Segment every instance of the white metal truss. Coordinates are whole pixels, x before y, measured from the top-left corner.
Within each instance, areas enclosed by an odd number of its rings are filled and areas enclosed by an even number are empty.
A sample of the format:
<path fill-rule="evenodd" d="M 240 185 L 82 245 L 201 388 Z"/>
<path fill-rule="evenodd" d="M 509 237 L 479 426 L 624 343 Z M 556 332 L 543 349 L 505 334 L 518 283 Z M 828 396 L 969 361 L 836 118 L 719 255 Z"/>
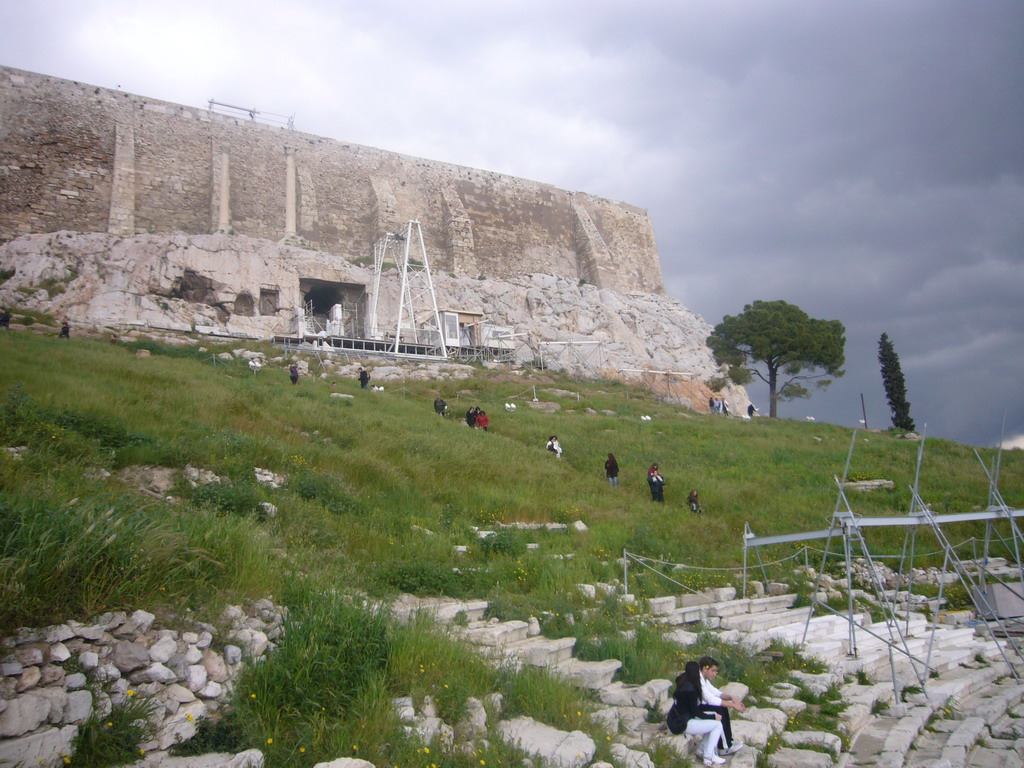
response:
<path fill-rule="evenodd" d="M 381 318 L 380 292 L 385 262 L 389 261 L 397 265 L 399 270 L 400 290 L 393 336 L 388 339 L 389 353 L 401 356 L 448 358 L 448 352 L 442 332 L 442 324 L 430 271 L 429 260 L 419 220 L 410 220 L 399 232 L 388 233 L 374 245 L 373 285 L 368 314 L 370 322 L 369 335 L 371 339 L 383 339 L 391 325 L 389 318 Z"/>
<path fill-rule="evenodd" d="M 384 237 L 377 241 L 374 246 L 373 286 L 370 301 L 369 315 L 370 319 L 370 338 L 377 339 L 382 338 L 378 316 L 378 301 L 380 293 L 381 278 L 385 262 L 389 254 L 393 259 L 393 263 L 397 264 L 401 257 L 402 235 L 395 233 L 387 233 Z"/>
<path fill-rule="evenodd" d="M 429 266 L 429 261 L 419 221 L 411 220 L 407 224 L 403 232 L 398 235 L 402 240 L 402 255 L 399 267 L 401 284 L 394 338 L 393 352 L 398 355 L 400 343 L 435 347 L 437 356 L 448 357 L 443 335 L 441 320 Z M 417 247 L 417 258 L 410 258 L 414 242 Z"/>

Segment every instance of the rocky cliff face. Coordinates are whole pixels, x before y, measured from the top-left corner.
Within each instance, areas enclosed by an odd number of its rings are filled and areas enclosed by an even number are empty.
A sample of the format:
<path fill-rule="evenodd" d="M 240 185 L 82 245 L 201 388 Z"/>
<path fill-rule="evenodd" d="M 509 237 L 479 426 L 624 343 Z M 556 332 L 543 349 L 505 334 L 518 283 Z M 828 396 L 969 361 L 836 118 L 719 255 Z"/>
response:
<path fill-rule="evenodd" d="M 296 333 L 298 312 L 314 288 L 326 286 L 350 296 L 364 297 L 373 284 L 371 271 L 331 254 L 235 235 L 142 235 L 126 238 L 100 233 L 61 232 L 24 236 L 0 246 L 0 271 L 9 276 L 0 286 L 0 304 L 10 308 L 41 312 L 69 320 L 73 326 L 124 328 L 137 326 L 265 338 Z M 705 382 L 721 373 L 704 341 L 713 328 L 676 300 L 657 294 L 620 293 L 570 279 L 538 273 L 501 280 L 455 276 L 436 270 L 433 276 L 439 307 L 482 313 L 485 322 L 528 334 L 535 348 L 520 347 L 521 356 L 531 356 L 542 347 L 547 360 L 563 367 L 646 382 L 654 389 L 690 401 L 696 409 L 704 410 L 709 393 Z M 393 316 L 399 290 L 397 270 L 383 275 L 379 300 L 383 316 Z M 750 402 L 742 387 L 724 391 L 736 411 Z M 536 342 L 600 341 L 574 352 L 559 345 L 540 345 Z M 672 377 L 642 371 L 677 372 Z"/>

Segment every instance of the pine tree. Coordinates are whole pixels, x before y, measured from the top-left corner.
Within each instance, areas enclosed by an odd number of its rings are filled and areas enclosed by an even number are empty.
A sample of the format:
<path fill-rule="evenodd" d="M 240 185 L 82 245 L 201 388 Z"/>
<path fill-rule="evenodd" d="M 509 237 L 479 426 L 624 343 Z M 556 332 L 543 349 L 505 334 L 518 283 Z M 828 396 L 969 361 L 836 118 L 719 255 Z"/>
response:
<path fill-rule="evenodd" d="M 888 402 L 892 414 L 891 418 L 894 428 L 910 431 L 915 429 L 914 423 L 910 416 L 910 404 L 906 398 L 906 387 L 898 356 L 887 334 L 883 333 L 879 340 L 879 346 L 878 359 L 881 366 L 881 373 Z"/>

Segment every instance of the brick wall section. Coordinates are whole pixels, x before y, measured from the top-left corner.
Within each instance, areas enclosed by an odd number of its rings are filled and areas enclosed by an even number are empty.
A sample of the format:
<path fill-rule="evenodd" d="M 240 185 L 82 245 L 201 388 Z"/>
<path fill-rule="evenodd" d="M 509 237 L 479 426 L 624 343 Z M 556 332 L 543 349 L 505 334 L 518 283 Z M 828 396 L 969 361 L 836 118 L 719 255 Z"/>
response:
<path fill-rule="evenodd" d="M 279 242 L 285 235 L 286 151 L 294 151 L 297 171 L 297 234 L 318 249 L 348 257 L 370 257 L 375 239 L 412 219 L 420 220 L 433 266 L 459 273 L 471 271 L 497 278 L 539 272 L 583 279 L 618 291 L 664 292 L 653 227 L 647 212 L 629 205 L 510 176 L 396 154 L 148 98 L 0 66 L 0 238 L 65 229 L 117 233 L 209 233 L 218 231 L 223 153 L 228 156 L 230 229 L 235 233 Z M 590 219 L 587 227 L 579 227 L 574 205 Z"/>

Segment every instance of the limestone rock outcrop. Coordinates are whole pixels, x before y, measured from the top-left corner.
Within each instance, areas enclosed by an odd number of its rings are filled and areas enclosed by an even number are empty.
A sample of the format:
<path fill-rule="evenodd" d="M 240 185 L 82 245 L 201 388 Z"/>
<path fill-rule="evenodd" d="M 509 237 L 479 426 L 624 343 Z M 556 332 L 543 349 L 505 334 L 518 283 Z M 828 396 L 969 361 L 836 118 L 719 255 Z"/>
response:
<path fill-rule="evenodd" d="M 148 328 L 261 338 L 298 333 L 300 309 L 315 286 L 329 285 L 341 295 L 365 297 L 373 282 L 370 270 L 328 253 L 234 235 L 140 235 L 124 238 L 102 233 L 59 232 L 22 236 L 0 246 L 0 271 L 10 276 L 0 285 L 0 304 L 12 308 L 16 324 L 18 308 L 68 318 L 75 327 Z M 540 273 L 510 277 L 506 280 L 457 276 L 434 270 L 434 282 L 439 306 L 480 313 L 486 322 L 529 335 L 534 342 L 601 342 L 600 351 L 583 362 L 563 345 L 545 345 L 545 360 L 552 365 L 634 380 L 644 380 L 662 392 L 670 385 L 677 400 L 702 410 L 708 398 L 707 381 L 722 374 L 705 342 L 712 327 L 676 300 L 658 294 L 620 293 L 571 279 Z M 396 269 L 383 275 L 378 303 L 382 318 L 397 305 L 400 287 Z M 743 388 L 727 387 L 723 394 L 731 401 L 734 412 L 742 412 L 749 400 Z M 645 371 L 676 372 L 668 379 Z M 519 356 L 531 356 L 535 353 L 521 345 Z"/>

